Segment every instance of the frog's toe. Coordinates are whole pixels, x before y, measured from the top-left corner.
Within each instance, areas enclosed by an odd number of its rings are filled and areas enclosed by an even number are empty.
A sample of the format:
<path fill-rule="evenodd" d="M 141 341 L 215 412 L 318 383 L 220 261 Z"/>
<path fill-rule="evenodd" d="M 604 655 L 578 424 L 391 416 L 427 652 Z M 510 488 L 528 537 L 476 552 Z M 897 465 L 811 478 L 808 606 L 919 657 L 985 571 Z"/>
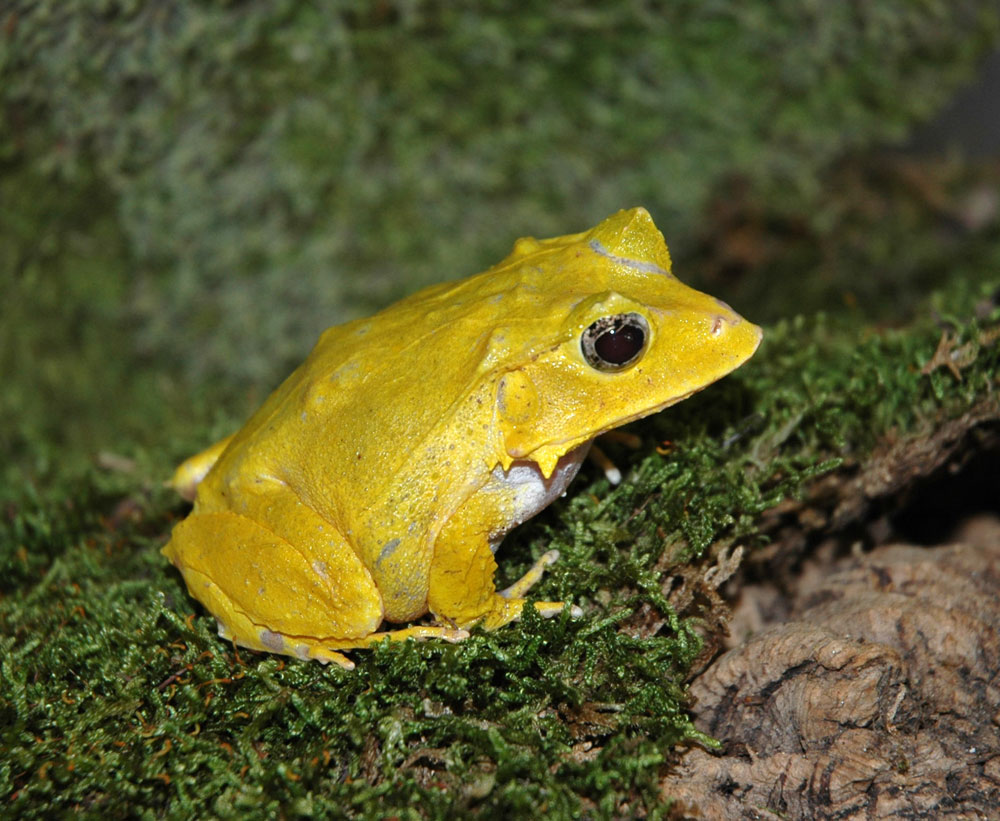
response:
<path fill-rule="evenodd" d="M 315 660 L 325 665 L 332 662 L 346 670 L 353 670 L 356 666 L 351 660 L 341 653 L 326 646 L 320 641 L 287 636 L 247 623 L 240 626 L 235 632 L 218 620 L 218 633 L 221 638 L 251 650 L 279 653 L 296 657 L 302 660 Z"/>
<path fill-rule="evenodd" d="M 576 605 L 568 604 L 564 602 L 533 602 L 534 607 L 543 618 L 550 618 L 556 616 L 568 607 L 570 618 L 578 618 L 582 617 L 583 613 L 582 609 Z"/>
<path fill-rule="evenodd" d="M 387 639 L 395 641 L 400 641 L 412 638 L 416 640 L 429 639 L 438 639 L 453 643 L 461 642 L 471 636 L 467 629 L 437 625 L 414 625 L 409 627 L 374 633 L 364 638 L 357 646 L 365 646 L 377 643 Z"/>
<path fill-rule="evenodd" d="M 533 565 L 524 576 L 497 594 L 506 599 L 518 599 L 523 597 L 542 577 L 546 569 L 554 564 L 559 558 L 560 554 L 558 550 L 552 549 L 544 553 Z"/>
<path fill-rule="evenodd" d="M 344 669 L 349 671 L 355 669 L 355 664 L 343 654 L 325 647 L 300 645 L 296 649 L 296 653 L 300 658 L 316 660 L 325 665 L 332 662 Z M 299 655 L 299 647 L 303 648 L 305 652 L 304 655 Z"/>

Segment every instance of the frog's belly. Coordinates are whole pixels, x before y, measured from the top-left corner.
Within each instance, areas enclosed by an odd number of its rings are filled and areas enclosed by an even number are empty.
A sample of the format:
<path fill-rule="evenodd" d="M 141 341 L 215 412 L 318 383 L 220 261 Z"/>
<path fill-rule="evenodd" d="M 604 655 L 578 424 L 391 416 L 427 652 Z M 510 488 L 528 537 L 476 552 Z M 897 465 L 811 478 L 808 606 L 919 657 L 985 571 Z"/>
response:
<path fill-rule="evenodd" d="M 515 461 L 506 472 L 499 465 L 492 471 L 489 481 L 481 492 L 491 499 L 496 507 L 493 521 L 500 523 L 489 534 L 490 547 L 495 552 L 503 537 L 508 531 L 535 515 L 564 493 L 568 485 L 576 475 L 593 442 L 589 441 L 562 456 L 548 479 L 543 476 L 537 464 L 529 460 Z"/>

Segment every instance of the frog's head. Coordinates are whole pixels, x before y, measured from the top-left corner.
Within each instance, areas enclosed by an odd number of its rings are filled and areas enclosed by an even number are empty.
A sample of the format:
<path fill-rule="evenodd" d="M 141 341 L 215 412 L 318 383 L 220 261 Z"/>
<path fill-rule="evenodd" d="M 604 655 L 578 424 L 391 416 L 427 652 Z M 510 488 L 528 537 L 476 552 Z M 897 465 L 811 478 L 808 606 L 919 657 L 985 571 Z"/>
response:
<path fill-rule="evenodd" d="M 726 303 L 684 285 L 670 273 L 670 258 L 665 242 L 646 211 L 638 208 L 615 214 L 588 232 L 550 240 L 519 240 L 512 255 L 501 265 L 506 271 L 515 266 L 527 301 L 549 318 L 550 329 L 541 335 L 536 324 L 531 351 L 497 381 L 497 417 L 503 442 L 501 460 L 505 467 L 515 459 L 532 459 L 547 476 L 564 453 L 599 434 L 673 405 L 730 373 L 750 358 L 761 341 L 762 329 L 739 316 Z"/>

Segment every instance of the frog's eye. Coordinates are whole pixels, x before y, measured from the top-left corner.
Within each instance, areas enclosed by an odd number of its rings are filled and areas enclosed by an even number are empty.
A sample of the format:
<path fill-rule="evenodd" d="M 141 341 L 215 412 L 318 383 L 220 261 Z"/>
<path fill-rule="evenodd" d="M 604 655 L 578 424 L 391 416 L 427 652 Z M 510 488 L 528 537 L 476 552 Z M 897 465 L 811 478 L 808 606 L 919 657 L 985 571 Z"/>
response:
<path fill-rule="evenodd" d="M 599 371 L 608 372 L 620 371 L 634 364 L 641 356 L 645 350 L 649 334 L 648 322 L 639 314 L 633 312 L 602 317 L 591 324 L 581 335 L 581 350 L 588 364 Z"/>

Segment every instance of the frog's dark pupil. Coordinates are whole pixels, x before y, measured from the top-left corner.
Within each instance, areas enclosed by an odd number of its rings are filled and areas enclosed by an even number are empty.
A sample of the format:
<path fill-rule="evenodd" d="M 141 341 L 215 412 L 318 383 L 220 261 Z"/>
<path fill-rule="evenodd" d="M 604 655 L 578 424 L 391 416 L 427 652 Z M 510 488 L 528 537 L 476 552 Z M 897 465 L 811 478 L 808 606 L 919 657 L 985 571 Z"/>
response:
<path fill-rule="evenodd" d="M 627 362 L 638 354 L 643 348 L 645 337 L 644 331 L 635 324 L 624 324 L 620 326 L 613 326 L 599 336 L 594 343 L 594 351 L 604 361 L 612 364 L 619 365 Z"/>
<path fill-rule="evenodd" d="M 588 364 L 595 369 L 607 373 L 613 373 L 630 367 L 640 359 L 647 344 L 650 330 L 646 319 L 639 313 L 631 312 L 601 317 L 589 325 L 580 338 L 581 352 Z"/>

